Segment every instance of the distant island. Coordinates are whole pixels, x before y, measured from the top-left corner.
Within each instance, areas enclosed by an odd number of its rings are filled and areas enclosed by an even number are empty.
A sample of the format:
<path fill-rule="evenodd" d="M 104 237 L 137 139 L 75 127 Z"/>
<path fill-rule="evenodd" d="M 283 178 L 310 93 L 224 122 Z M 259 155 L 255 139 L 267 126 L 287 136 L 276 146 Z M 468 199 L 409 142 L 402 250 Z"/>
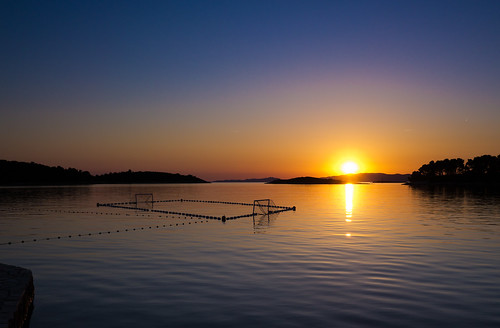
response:
<path fill-rule="evenodd" d="M 341 184 L 342 182 L 338 180 L 336 180 L 329 178 L 325 178 L 305 177 L 296 177 L 298 178 L 286 179 L 277 179 L 266 183 L 269 184 Z"/>
<path fill-rule="evenodd" d="M 430 162 L 421 166 L 418 170 L 413 172 L 410 177 L 408 184 L 413 186 L 424 185 L 461 185 L 465 186 L 486 185 L 491 185 L 500 186 L 500 155 L 496 156 L 488 155 L 484 155 L 468 159 L 467 162 L 460 158 L 439 160 Z"/>
<path fill-rule="evenodd" d="M 339 180 L 343 182 L 358 183 L 362 182 L 381 183 L 403 183 L 408 181 L 410 174 L 397 174 L 375 173 L 360 173 L 356 174 L 352 174 L 327 177 L 334 179 Z"/>
<path fill-rule="evenodd" d="M 212 182 L 260 182 L 276 184 L 284 184 L 288 183 L 293 184 L 325 184 L 348 183 L 359 183 L 363 182 L 380 183 L 403 183 L 408 181 L 410 174 L 396 174 L 374 173 L 360 173 L 358 174 L 352 174 L 317 178 L 313 177 L 301 177 L 290 179 L 281 179 L 274 177 L 246 179 L 239 179 L 217 180 Z"/>
<path fill-rule="evenodd" d="M 374 173 L 361 173 L 357 174 L 352 174 L 319 178 L 313 177 L 300 177 L 289 179 L 277 179 L 266 183 L 273 184 L 333 184 L 356 183 L 361 183 L 365 182 L 370 183 L 402 183 L 407 182 L 410 175 L 408 174 L 396 174 Z"/>
<path fill-rule="evenodd" d="M 72 168 L 52 167 L 32 162 L 23 162 L 0 160 L 0 185 L 66 185 L 89 184 L 125 184 L 148 183 L 209 183 L 199 178 L 191 175 L 172 174 L 172 173 L 142 171 L 134 172 L 130 170 L 125 172 L 111 173 L 100 175 L 92 175 L 87 171 L 83 171 Z"/>
<path fill-rule="evenodd" d="M 221 183 L 237 183 L 242 182 L 246 183 L 259 182 L 268 182 L 273 181 L 279 179 L 275 177 L 268 177 L 266 178 L 256 178 L 242 179 L 238 179 L 218 180 L 212 182 Z"/>

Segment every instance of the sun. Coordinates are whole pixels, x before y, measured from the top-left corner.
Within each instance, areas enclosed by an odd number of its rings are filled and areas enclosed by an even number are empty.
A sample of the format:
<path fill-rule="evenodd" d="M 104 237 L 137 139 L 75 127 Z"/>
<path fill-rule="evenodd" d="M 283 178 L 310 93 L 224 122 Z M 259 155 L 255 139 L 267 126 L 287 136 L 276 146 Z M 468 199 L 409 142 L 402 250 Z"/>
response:
<path fill-rule="evenodd" d="M 357 172 L 358 172 L 359 168 L 358 164 L 354 163 L 356 162 L 349 161 L 342 164 L 341 169 L 344 174 L 353 174 Z"/>

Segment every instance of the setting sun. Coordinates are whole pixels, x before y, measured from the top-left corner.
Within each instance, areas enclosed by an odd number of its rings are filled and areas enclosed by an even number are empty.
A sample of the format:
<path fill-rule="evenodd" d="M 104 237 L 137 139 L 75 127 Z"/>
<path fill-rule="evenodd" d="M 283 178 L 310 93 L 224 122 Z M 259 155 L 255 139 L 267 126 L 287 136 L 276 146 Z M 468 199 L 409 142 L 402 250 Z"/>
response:
<path fill-rule="evenodd" d="M 342 164 L 341 169 L 344 174 L 353 174 L 357 172 L 359 168 L 359 166 L 354 162 L 350 161 Z"/>

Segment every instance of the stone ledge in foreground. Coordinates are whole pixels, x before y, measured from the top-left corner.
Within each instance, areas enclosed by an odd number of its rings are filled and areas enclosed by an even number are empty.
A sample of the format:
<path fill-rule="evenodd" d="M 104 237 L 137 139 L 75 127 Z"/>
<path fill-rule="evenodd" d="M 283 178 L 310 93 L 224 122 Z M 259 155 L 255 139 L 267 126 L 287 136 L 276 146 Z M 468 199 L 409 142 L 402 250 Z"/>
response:
<path fill-rule="evenodd" d="M 0 263 L 0 328 L 20 328 L 25 326 L 29 321 L 33 304 L 34 296 L 34 288 L 32 272 L 30 270 L 19 267 L 4 264 Z"/>

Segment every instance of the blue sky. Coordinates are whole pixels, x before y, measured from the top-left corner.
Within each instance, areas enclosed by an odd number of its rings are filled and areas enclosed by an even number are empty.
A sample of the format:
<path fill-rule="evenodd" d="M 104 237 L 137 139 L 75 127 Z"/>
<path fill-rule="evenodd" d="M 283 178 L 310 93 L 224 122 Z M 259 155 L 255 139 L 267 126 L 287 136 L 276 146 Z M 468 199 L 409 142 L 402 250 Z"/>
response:
<path fill-rule="evenodd" d="M 355 157 L 366 162 L 366 168 L 408 172 L 436 156 L 450 157 L 480 155 L 473 152 L 499 153 L 498 140 L 500 93 L 500 2 L 492 1 L 48 1 L 3 1 L 0 5 L 0 40 L 2 44 L 0 88 L 1 137 L 0 156 L 7 159 L 37 161 L 55 165 L 73 166 L 97 172 L 132 168 L 195 173 L 209 177 L 269 174 L 323 174 L 335 157 Z M 403 130 L 420 130 L 406 142 L 417 154 L 401 152 L 399 144 L 392 146 L 390 140 L 403 138 Z M 254 161 L 250 155 L 258 151 L 270 159 L 267 163 Z M 374 157 L 371 147 L 377 149 L 392 165 Z M 360 128 L 355 136 L 346 127 L 349 123 Z M 236 152 L 237 144 L 248 149 L 248 154 Z M 440 147 L 433 147 L 433 140 L 441 136 Z M 301 162 L 297 151 L 312 162 Z M 399 131 L 389 127 L 407 125 Z M 154 155 L 161 148 L 168 154 Z M 380 130 L 365 128 L 375 124 Z M 148 141 L 152 149 L 143 148 Z M 325 147 L 332 156 L 324 155 Z"/>

